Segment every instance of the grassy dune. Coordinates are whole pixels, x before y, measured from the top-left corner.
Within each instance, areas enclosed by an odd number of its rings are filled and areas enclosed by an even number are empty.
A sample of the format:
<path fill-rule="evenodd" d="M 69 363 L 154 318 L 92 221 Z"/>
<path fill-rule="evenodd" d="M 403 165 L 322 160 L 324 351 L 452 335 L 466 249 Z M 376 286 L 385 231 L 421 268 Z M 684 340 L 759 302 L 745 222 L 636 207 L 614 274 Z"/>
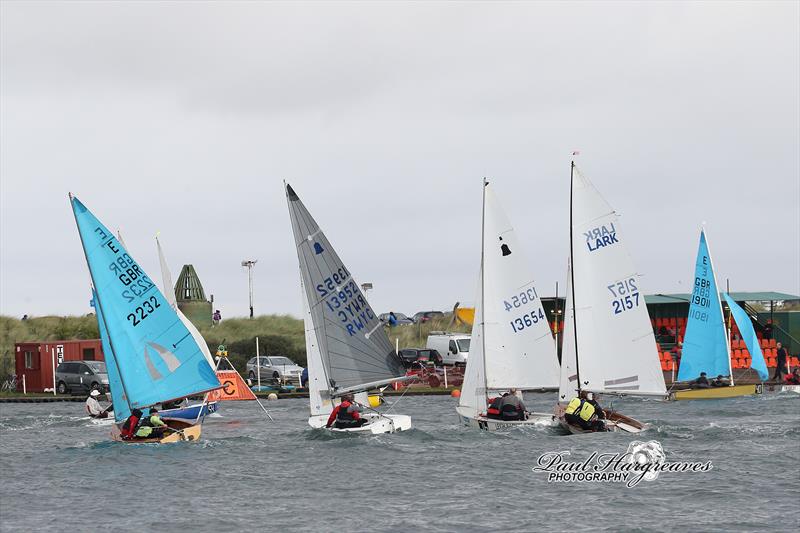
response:
<path fill-rule="evenodd" d="M 212 352 L 216 351 L 218 345 L 224 342 L 227 347 L 231 361 L 238 370 L 244 371 L 246 361 L 255 354 L 255 338 L 259 337 L 260 354 L 265 355 L 286 355 L 302 366 L 306 364 L 304 329 L 302 320 L 286 315 L 264 315 L 253 319 L 241 318 L 225 319 L 219 326 L 207 326 L 200 329 Z M 14 371 L 14 342 L 92 339 L 100 337 L 94 314 L 86 316 L 48 317 L 34 317 L 25 321 L 7 316 L 0 316 L 0 374 L 3 378 Z M 455 325 L 449 328 L 450 315 L 426 323 L 385 328 L 392 343 L 399 338 L 399 348 L 424 347 L 429 331 L 446 330 L 456 332 L 469 332 L 470 328 L 464 325 Z"/>

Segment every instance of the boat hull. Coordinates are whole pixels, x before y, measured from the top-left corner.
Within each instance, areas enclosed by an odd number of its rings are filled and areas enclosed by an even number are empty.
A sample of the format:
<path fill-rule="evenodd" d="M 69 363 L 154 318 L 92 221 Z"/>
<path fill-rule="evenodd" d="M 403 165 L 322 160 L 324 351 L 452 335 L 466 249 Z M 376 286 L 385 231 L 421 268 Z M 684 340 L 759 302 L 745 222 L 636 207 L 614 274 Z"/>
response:
<path fill-rule="evenodd" d="M 215 412 L 218 410 L 218 402 L 210 402 L 205 404 L 201 403 L 191 405 L 181 408 L 164 410 L 159 412 L 161 418 L 165 420 L 187 420 L 194 421 L 201 417 L 203 417 Z"/>
<path fill-rule="evenodd" d="M 165 444 L 186 441 L 194 441 L 199 440 L 202 432 L 201 424 L 192 424 L 177 420 L 165 421 L 170 428 L 177 431 L 161 438 L 139 438 L 126 440 L 122 439 L 118 425 L 113 426 L 111 433 L 112 440 L 129 444 L 137 444 L 150 443 Z"/>
<path fill-rule="evenodd" d="M 409 415 L 389 414 L 383 415 L 369 413 L 360 415 L 367 419 L 369 423 L 359 427 L 342 429 L 338 428 L 326 428 L 326 424 L 328 419 L 328 415 L 318 415 L 309 417 L 308 422 L 311 427 L 317 429 L 324 429 L 334 432 L 348 433 L 368 435 L 392 433 L 403 431 L 411 430 L 411 419 Z"/>
<path fill-rule="evenodd" d="M 496 431 L 499 429 L 503 429 L 527 427 L 550 427 L 558 425 L 556 418 L 552 413 L 530 412 L 527 420 L 503 420 L 493 419 L 482 416 L 475 416 L 468 413 L 462 412 L 457 409 L 458 416 L 461 423 L 471 428 L 479 429 L 489 431 Z"/>
<path fill-rule="evenodd" d="M 702 400 L 732 398 L 757 394 L 761 394 L 764 388 L 759 384 L 749 384 L 747 385 L 739 385 L 677 391 L 670 393 L 670 400 Z"/>
<path fill-rule="evenodd" d="M 564 414 L 564 407 L 559 405 L 556 408 L 555 414 L 561 427 L 572 434 L 579 434 L 601 432 L 623 432 L 635 434 L 643 431 L 649 429 L 650 425 L 639 421 L 615 411 L 610 412 L 606 414 L 605 425 L 605 431 L 591 430 L 587 430 L 566 421 Z"/>

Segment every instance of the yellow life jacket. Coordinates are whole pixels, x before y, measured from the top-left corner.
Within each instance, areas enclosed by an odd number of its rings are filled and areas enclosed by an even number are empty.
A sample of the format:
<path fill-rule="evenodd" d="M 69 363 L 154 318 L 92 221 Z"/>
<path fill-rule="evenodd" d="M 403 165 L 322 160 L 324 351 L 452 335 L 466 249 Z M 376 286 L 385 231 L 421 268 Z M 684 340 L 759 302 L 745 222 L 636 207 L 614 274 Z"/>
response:
<path fill-rule="evenodd" d="M 565 414 L 576 414 L 583 420 L 588 422 L 595 414 L 595 407 L 590 403 L 580 398 L 576 397 L 571 400 L 565 410 Z"/>

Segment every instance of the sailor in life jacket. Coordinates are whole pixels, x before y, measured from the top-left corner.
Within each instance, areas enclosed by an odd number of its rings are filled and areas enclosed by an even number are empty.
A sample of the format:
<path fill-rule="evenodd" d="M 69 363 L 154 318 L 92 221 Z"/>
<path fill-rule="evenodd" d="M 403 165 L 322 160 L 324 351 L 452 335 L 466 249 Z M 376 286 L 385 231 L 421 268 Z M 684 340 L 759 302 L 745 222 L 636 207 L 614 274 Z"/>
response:
<path fill-rule="evenodd" d="M 131 414 L 128 418 L 123 424 L 121 428 L 121 436 L 123 440 L 128 440 L 133 438 L 140 420 L 143 414 L 141 410 L 135 408 L 131 412 Z"/>
<path fill-rule="evenodd" d="M 587 392 L 581 391 L 578 397 L 573 398 L 566 407 L 565 412 L 565 420 L 569 423 L 580 427 L 585 430 L 600 431 L 605 430 L 605 425 L 603 421 L 605 415 L 602 409 L 596 401 L 592 392 Z"/>
<path fill-rule="evenodd" d="M 487 418 L 509 421 L 520 420 L 525 420 L 527 416 L 527 412 L 524 404 L 517 394 L 516 388 L 511 388 L 508 392 L 499 397 L 491 399 L 487 411 Z"/>
<path fill-rule="evenodd" d="M 359 427 L 369 422 L 360 415 L 358 405 L 354 403 L 352 394 L 346 394 L 342 396 L 340 404 L 334 408 L 326 424 L 328 428 L 333 427 L 339 429 L 343 429 Z"/>
<path fill-rule="evenodd" d="M 107 418 L 109 415 L 109 411 L 113 411 L 113 406 L 111 405 L 103 409 L 97 399 L 100 395 L 100 391 L 93 389 L 86 401 L 85 406 L 87 411 L 92 418 Z"/>
<path fill-rule="evenodd" d="M 135 434 L 135 438 L 162 438 L 166 429 L 169 429 L 166 423 L 161 420 L 156 408 L 151 408 L 149 417 L 144 418 Z"/>

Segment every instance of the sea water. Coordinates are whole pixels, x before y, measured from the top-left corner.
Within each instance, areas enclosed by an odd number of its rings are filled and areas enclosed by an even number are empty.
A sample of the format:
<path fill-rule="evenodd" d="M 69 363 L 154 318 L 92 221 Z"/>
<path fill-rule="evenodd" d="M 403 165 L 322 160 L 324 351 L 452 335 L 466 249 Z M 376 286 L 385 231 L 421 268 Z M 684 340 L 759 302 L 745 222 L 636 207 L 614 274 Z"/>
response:
<path fill-rule="evenodd" d="M 307 427 L 307 399 L 287 399 L 266 403 L 276 422 L 270 422 L 253 402 L 228 402 L 204 424 L 202 441 L 169 445 L 115 443 L 109 440 L 109 426 L 86 418 L 81 403 L 0 404 L 0 531 L 46 530 L 187 531 L 291 530 L 312 531 L 582 531 L 751 531 L 755 530 L 796 531 L 800 526 L 798 507 L 800 500 L 800 395 L 791 392 L 725 400 L 670 402 L 626 398 L 613 400 L 613 408 L 653 425 L 641 435 L 621 433 L 566 435 L 558 428 L 538 427 L 489 433 L 460 426 L 454 410 L 456 399 L 441 396 L 405 397 L 392 409 L 412 416 L 413 430 L 404 433 L 375 436 L 336 434 Z M 553 481 L 547 472 L 534 471 L 543 453 L 561 453 L 566 461 L 582 462 L 593 453 L 624 453 L 634 441 L 657 441 L 668 461 L 712 465 L 703 472 L 665 472 L 631 486 L 622 482 Z M 551 412 L 555 394 L 526 394 L 527 407 Z"/>

